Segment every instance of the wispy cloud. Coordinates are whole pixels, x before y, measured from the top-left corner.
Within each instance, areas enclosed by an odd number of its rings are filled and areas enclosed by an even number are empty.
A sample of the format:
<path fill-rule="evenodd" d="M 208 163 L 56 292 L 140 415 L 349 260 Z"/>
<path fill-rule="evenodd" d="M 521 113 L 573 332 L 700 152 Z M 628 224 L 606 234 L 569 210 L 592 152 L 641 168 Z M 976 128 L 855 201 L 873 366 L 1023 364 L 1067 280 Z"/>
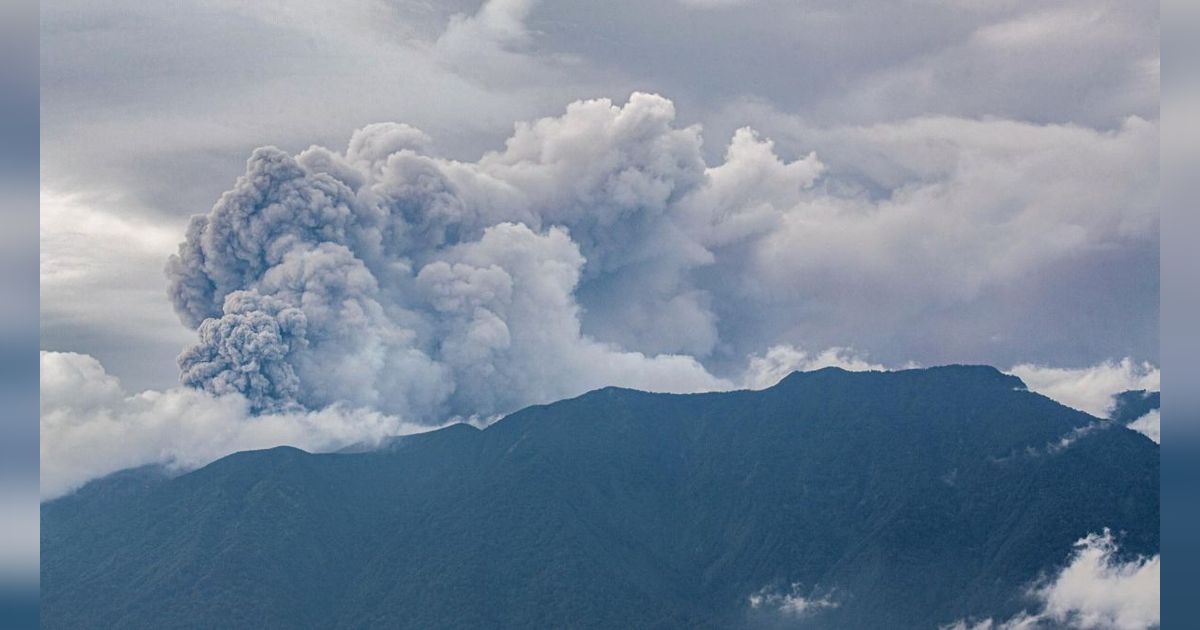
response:
<path fill-rule="evenodd" d="M 1158 555 L 1124 560 L 1118 557 L 1119 548 L 1113 534 L 1107 529 L 1099 534 L 1090 534 L 1075 543 L 1076 548 L 1069 561 L 1057 574 L 1039 581 L 1029 589 L 1028 595 L 1039 604 L 1037 608 L 1007 619 L 962 620 L 943 626 L 943 630 L 1028 630 L 1058 628 L 1085 630 L 1143 630 L 1158 627 L 1160 620 L 1160 559 Z"/>
<path fill-rule="evenodd" d="M 834 597 L 833 592 L 820 592 L 815 589 L 803 589 L 800 583 L 792 583 L 786 592 L 766 587 L 749 596 L 747 600 L 751 609 L 775 612 L 786 617 L 798 618 L 814 615 L 825 609 L 837 608 L 840 604 Z"/>

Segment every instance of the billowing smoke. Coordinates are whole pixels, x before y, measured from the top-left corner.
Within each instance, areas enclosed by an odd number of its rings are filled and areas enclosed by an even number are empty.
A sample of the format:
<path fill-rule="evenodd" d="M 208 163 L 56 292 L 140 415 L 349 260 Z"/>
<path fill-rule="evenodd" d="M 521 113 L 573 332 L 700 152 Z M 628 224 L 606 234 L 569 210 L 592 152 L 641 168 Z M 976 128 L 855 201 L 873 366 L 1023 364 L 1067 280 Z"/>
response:
<path fill-rule="evenodd" d="M 302 311 L 278 299 L 237 290 L 226 297 L 225 317 L 205 319 L 198 329 L 200 342 L 183 353 L 178 361 L 184 369 L 180 379 L 183 383 L 218 395 L 237 392 L 247 395 L 254 407 L 261 409 L 280 406 L 286 402 L 294 400 L 299 390 L 299 380 L 287 357 L 292 346 L 304 345 L 307 318 Z"/>
<path fill-rule="evenodd" d="M 216 394 L 239 392 L 259 411 L 347 402 L 431 422 L 451 415 L 494 414 L 615 383 L 671 392 L 730 388 L 732 381 L 714 376 L 699 362 L 718 343 L 712 293 L 699 288 L 690 272 L 715 261 L 717 248 L 736 246 L 773 228 L 779 216 L 775 201 L 792 200 L 818 176 L 822 168 L 813 156 L 786 164 L 749 130 L 737 134 L 724 165 L 709 170 L 702 159 L 700 129 L 675 127 L 673 104 L 657 95 L 635 94 L 623 108 L 602 100 L 574 103 L 563 116 L 519 125 L 504 149 L 467 164 L 423 154 L 428 137 L 409 126 L 374 124 L 355 133 L 345 154 L 315 146 L 294 157 L 272 147 L 255 150 L 244 174 L 207 215 L 194 217 L 178 254 L 169 261 L 170 296 L 181 321 L 198 330 L 199 340 L 179 357 L 183 383 Z M 603 341 L 583 332 L 579 294 L 587 290 L 610 329 L 624 331 Z"/>
<path fill-rule="evenodd" d="M 206 215 L 195 217 L 169 266 L 170 296 L 181 321 L 198 331 L 198 341 L 180 356 L 183 383 L 219 395 L 238 392 L 259 412 L 347 403 L 433 424 L 458 415 L 490 416 L 610 384 L 681 392 L 768 385 L 793 366 L 840 364 L 863 369 L 877 366 L 838 347 L 891 348 L 883 363 L 941 362 L 948 347 L 956 360 L 977 360 L 1006 345 L 994 313 L 1020 307 L 1029 276 L 1086 267 L 1092 259 L 1152 242 L 1157 229 L 1152 179 L 1139 175 L 1154 158 L 1156 126 L 1135 118 L 1111 132 L 1010 122 L 927 119 L 880 127 L 825 132 L 814 139 L 879 171 L 864 188 L 830 175 L 814 153 L 789 161 L 750 128 L 736 131 L 719 165 L 704 162 L 700 127 L 677 125 L 673 103 L 660 96 L 636 93 L 623 106 L 602 100 L 575 102 L 560 116 L 518 124 L 503 148 L 468 163 L 435 156 L 428 135 L 404 124 L 373 124 L 354 133 L 345 152 L 314 146 L 294 156 L 272 147 L 255 150 L 243 175 Z M 810 357 L 796 354 L 796 344 L 834 350 Z M 945 331 L 944 313 L 955 313 L 962 330 Z"/>

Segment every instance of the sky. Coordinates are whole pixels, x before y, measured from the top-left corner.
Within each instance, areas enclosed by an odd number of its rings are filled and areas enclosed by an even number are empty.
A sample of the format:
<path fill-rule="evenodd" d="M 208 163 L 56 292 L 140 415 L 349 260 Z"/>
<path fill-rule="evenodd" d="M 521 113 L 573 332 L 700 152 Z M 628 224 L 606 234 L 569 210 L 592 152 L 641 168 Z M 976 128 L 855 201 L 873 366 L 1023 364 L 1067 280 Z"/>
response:
<path fill-rule="evenodd" d="M 318 450 L 466 419 L 481 424 L 519 408 L 611 384 L 672 392 L 767 386 L 791 370 L 834 365 L 859 369 L 984 362 L 1018 374 L 1033 388 L 1097 416 L 1123 388 L 1157 388 L 1159 293 L 1159 67 L 1157 3 L 1140 1 L 778 2 L 747 0 L 402 2 L 51 1 L 41 5 L 41 317 L 43 494 L 55 495 L 117 468 L 160 460 L 193 466 L 234 450 L 286 442 Z"/>

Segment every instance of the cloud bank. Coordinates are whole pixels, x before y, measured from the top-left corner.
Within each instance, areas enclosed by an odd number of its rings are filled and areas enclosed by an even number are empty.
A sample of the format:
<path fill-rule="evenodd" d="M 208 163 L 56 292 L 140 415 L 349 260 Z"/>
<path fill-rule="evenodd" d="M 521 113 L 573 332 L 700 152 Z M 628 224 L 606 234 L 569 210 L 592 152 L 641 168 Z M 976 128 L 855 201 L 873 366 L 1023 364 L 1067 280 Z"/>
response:
<path fill-rule="evenodd" d="M 1160 556 L 1142 557 L 1124 561 L 1118 558 L 1119 549 L 1111 532 L 1106 529 L 1102 534 L 1090 534 L 1075 543 L 1076 549 L 1068 564 L 1053 578 L 1041 581 L 1030 589 L 1029 596 L 1039 603 L 1037 612 L 1026 612 L 1006 620 L 964 620 L 945 626 L 942 630 L 1029 630 L 1055 628 L 1066 628 L 1082 630 L 1143 630 L 1160 626 Z"/>
<path fill-rule="evenodd" d="M 327 451 L 358 443 L 376 443 L 389 436 L 429 430 L 376 411 L 336 405 L 317 410 L 252 414 L 250 401 L 236 393 L 217 396 L 187 388 L 129 394 L 93 357 L 71 353 L 41 352 L 41 379 L 40 442 L 42 499 L 51 499 L 71 491 L 90 480 L 118 470 L 149 464 L 163 464 L 182 469 L 194 468 L 233 452 L 288 444 L 311 451 Z"/>
<path fill-rule="evenodd" d="M 251 316 L 207 320 L 201 330 L 232 321 L 242 329 L 227 354 L 238 356 L 240 342 L 259 363 L 251 370 L 215 369 L 212 381 L 205 383 L 200 373 L 184 372 L 185 383 L 196 378 L 200 386 L 130 392 L 93 357 L 79 353 L 41 352 L 41 485 L 43 501 L 68 493 L 89 481 L 126 468 L 158 463 L 182 470 L 195 468 L 240 450 L 289 445 L 316 452 L 329 451 L 352 445 L 373 445 L 388 437 L 431 430 L 451 422 L 463 421 L 486 426 L 503 414 L 470 413 L 444 416 L 435 422 L 414 420 L 341 401 L 309 410 L 303 406 L 297 374 L 280 363 L 274 367 L 262 364 L 281 361 L 281 331 L 296 329 L 285 324 L 290 316 L 275 308 L 275 318 Z M 750 356 L 733 381 L 712 378 L 711 390 L 739 387 L 764 390 L 793 372 L 835 367 L 851 371 L 895 369 L 872 361 L 850 348 L 831 348 L 817 353 L 784 343 Z M 1156 386 L 1156 372 L 1139 373 L 1142 368 L 1128 361 L 1078 370 L 1036 369 L 1043 378 L 1033 382 L 1054 384 L 1043 391 L 1047 396 L 1063 395 L 1062 403 L 1079 399 L 1079 392 L 1087 391 L 1098 405 L 1110 390 L 1117 393 L 1139 383 Z M 633 387 L 643 387 L 660 373 L 635 371 L 649 362 L 645 355 L 614 353 L 608 345 L 581 341 L 578 349 L 594 360 L 616 362 L 595 367 L 597 375 L 612 369 L 607 377 L 628 379 Z M 486 402 L 491 380 L 506 377 L 483 372 L 465 385 L 472 400 Z M 1159 442 L 1159 412 L 1155 410 L 1127 425 Z M 1055 453 L 1100 425 L 1090 425 L 1030 453 Z M 755 594 L 762 601 L 788 608 L 787 595 L 765 591 Z M 529 374 L 516 374 L 501 382 L 517 386 L 531 383 Z M 688 390 L 690 383 L 661 381 L 661 389 Z M 193 353 L 207 347 L 203 331 L 200 342 L 180 358 L 191 362 Z M 277 399 L 282 392 L 263 383 L 282 382 L 288 395 Z M 686 360 L 676 369 L 685 374 L 697 369 Z M 1115 364 L 1128 377 L 1111 379 Z M 817 597 L 802 600 L 816 606 L 829 598 Z M 1096 381 L 1109 383 L 1093 390 Z M 540 372 L 541 378 L 551 380 L 547 372 Z M 232 336 L 211 331 L 207 335 Z M 502 400 L 490 399 L 494 408 Z"/>

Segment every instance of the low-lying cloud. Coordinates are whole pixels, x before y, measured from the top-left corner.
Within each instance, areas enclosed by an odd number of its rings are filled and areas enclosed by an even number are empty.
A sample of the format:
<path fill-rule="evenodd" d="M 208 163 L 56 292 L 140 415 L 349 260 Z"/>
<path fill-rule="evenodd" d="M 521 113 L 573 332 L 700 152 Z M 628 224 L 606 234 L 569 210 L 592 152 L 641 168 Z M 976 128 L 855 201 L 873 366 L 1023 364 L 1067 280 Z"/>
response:
<path fill-rule="evenodd" d="M 225 318 L 208 320 L 201 330 L 229 322 L 244 329 L 233 343 L 245 343 L 260 363 L 251 370 L 232 370 L 219 362 L 210 374 L 218 375 L 205 383 L 200 375 L 184 372 L 185 385 L 194 377 L 201 386 L 130 392 L 93 357 L 78 353 L 41 352 L 41 483 L 43 500 L 67 494 L 86 482 L 123 469 L 148 464 L 161 464 L 181 470 L 196 468 L 236 451 L 290 445 L 316 452 L 334 450 L 351 445 L 376 445 L 387 437 L 426 431 L 460 420 L 484 427 L 504 415 L 475 411 L 419 421 L 342 401 L 306 409 L 297 374 L 281 367 L 263 366 L 263 362 L 282 359 L 280 334 L 291 327 Z M 851 371 L 881 371 L 919 366 L 913 364 L 891 367 L 869 361 L 864 354 L 848 348 L 831 348 L 814 353 L 785 343 L 749 357 L 733 379 L 716 379 L 687 358 L 649 358 L 641 354 L 614 352 L 610 345 L 571 337 L 585 360 L 598 362 L 591 373 L 598 383 L 579 381 L 573 386 L 581 392 L 608 382 L 664 391 L 712 391 L 738 388 L 765 389 L 793 372 L 835 367 Z M 1141 369 L 1126 361 L 1116 364 L 1103 364 L 1093 369 L 1110 376 L 1114 365 L 1127 365 L 1129 378 L 1106 380 L 1107 386 L 1091 389 L 1096 379 L 1086 370 L 1045 370 L 1056 376 L 1033 382 L 1056 384 L 1042 393 L 1064 396 L 1060 402 L 1076 401 L 1081 387 L 1099 401 L 1136 383 L 1157 386 L 1157 374 L 1136 376 Z M 554 383 L 551 373 L 543 370 L 528 374 L 494 374 L 484 370 L 464 383 L 464 395 L 488 409 L 523 404 L 516 387 L 533 387 L 536 377 Z M 1062 440 L 1026 452 L 1030 455 L 1050 454 L 1066 448 L 1075 440 L 1104 425 L 1094 424 L 1063 436 Z M 1159 442 L 1157 409 L 1127 425 Z M 490 378 L 512 385 L 508 398 L 496 398 Z M 672 380 L 675 374 L 699 374 L 698 381 Z M 466 359 L 482 356 L 463 347 Z M 765 602 L 773 601 L 765 591 L 755 594 Z M 201 336 L 226 334 L 209 331 Z M 207 347 L 201 343 L 189 352 Z M 289 318 L 275 313 L 275 320 Z"/>
<path fill-rule="evenodd" d="M 749 596 L 747 600 L 751 609 L 772 612 L 785 617 L 794 618 L 808 617 L 816 614 L 825 609 L 836 608 L 840 605 L 831 592 L 823 592 L 816 589 L 803 589 L 801 584 L 793 583 L 786 591 L 765 587 Z"/>
<path fill-rule="evenodd" d="M 1149 412 L 1127 425 L 1127 427 L 1145 435 L 1156 443 L 1160 443 L 1161 436 L 1160 427 L 1160 411 L 1156 409 Z"/>
<path fill-rule="evenodd" d="M 1159 555 L 1123 560 L 1118 557 L 1118 546 L 1112 533 L 1106 529 L 1102 534 L 1090 534 L 1075 543 L 1076 549 L 1069 562 L 1057 575 L 1039 582 L 1030 588 L 1028 595 L 1039 604 L 1034 612 L 1027 611 L 1009 619 L 962 620 L 943 627 L 943 630 L 1028 630 L 1058 628 L 1085 630 L 1143 630 L 1160 626 L 1160 559 Z"/>
<path fill-rule="evenodd" d="M 314 452 L 328 452 L 349 446 L 372 447 L 393 436 L 424 432 L 458 421 L 483 427 L 502 415 L 474 413 L 443 417 L 435 422 L 414 422 L 367 407 L 336 403 L 309 410 L 299 403 L 296 374 L 275 379 L 287 383 L 293 396 L 281 401 L 270 398 L 276 391 L 255 386 L 250 380 L 265 379 L 275 368 L 242 371 L 216 370 L 219 377 L 203 387 L 179 387 L 130 393 L 94 357 L 79 353 L 41 352 L 41 494 L 44 501 L 70 493 L 87 482 L 127 468 L 157 463 L 184 472 L 238 451 L 288 445 Z M 762 357 L 753 356 L 737 384 L 713 378 L 704 390 L 725 390 L 737 386 L 768 387 L 793 370 L 815 369 L 832 365 L 852 369 L 877 369 L 843 348 L 810 354 L 801 348 L 778 346 Z M 609 361 L 595 368 L 601 377 L 643 388 L 657 383 L 662 390 L 689 390 L 693 385 L 658 379 L 654 362 L 635 354 L 615 354 L 603 344 L 583 345 L 597 361 Z M 260 356 L 276 356 L 267 348 L 279 345 L 279 336 L 261 333 L 250 345 Z M 254 337 L 256 324 L 243 322 L 247 336 Z M 537 375 L 513 374 L 513 384 Z M 260 399 L 249 398 L 240 388 L 249 385 L 248 391 Z M 482 398 L 485 389 L 467 390 Z"/>
<path fill-rule="evenodd" d="M 375 444 L 389 436 L 429 430 L 433 427 L 409 424 L 396 417 L 371 410 L 335 405 L 312 411 L 299 409 L 252 415 L 250 401 L 236 392 L 218 396 L 199 390 L 180 388 L 131 394 L 92 357 L 73 353 L 41 352 L 41 406 L 40 421 L 41 491 L 43 500 L 69 493 L 87 481 L 119 470 L 149 464 L 162 464 L 180 469 L 194 468 L 236 451 L 291 445 L 314 451 L 326 451 L 360 443 Z"/>

